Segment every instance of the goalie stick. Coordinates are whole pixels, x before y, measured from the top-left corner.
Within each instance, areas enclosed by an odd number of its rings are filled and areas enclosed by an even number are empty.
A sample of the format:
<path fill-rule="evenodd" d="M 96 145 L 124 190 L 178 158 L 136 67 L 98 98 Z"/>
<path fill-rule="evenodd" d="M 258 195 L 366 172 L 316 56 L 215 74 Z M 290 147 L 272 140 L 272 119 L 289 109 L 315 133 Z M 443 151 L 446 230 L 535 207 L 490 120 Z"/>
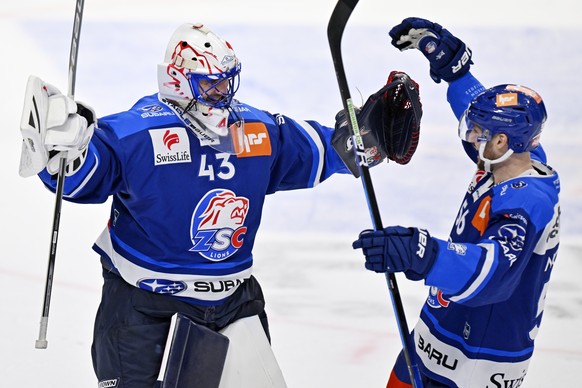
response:
<path fill-rule="evenodd" d="M 330 18 L 327 31 L 329 44 L 344 109 L 349 117 L 348 124 L 353 134 L 354 153 L 360 170 L 360 174 L 373 223 L 375 231 L 383 229 L 381 218 L 367 163 L 364 146 L 360 132 L 346 77 L 342 59 L 341 46 L 342 36 L 349 18 L 359 0 L 338 0 Z M 396 279 L 394 273 L 386 273 L 386 278 L 396 317 L 404 354 L 413 387 L 422 388 L 422 383 L 419 371 L 413 353 L 414 346 L 407 323 Z"/>
<path fill-rule="evenodd" d="M 57 178 L 56 195 L 53 219 L 53 223 L 51 232 L 48 264 L 44 296 L 43 307 L 38 338 L 35 344 L 35 348 L 40 349 L 46 349 L 48 345 L 46 337 L 47 331 L 55 263 L 58 238 L 60 226 L 60 220 L 66 170 L 66 164 L 67 156 L 63 151 L 59 163 L 59 169 Z M 68 79 L 68 95 L 72 100 L 74 97 L 76 75 L 77 59 L 81 26 L 84 4 L 84 0 L 77 0 L 76 3 L 69 58 Z"/>

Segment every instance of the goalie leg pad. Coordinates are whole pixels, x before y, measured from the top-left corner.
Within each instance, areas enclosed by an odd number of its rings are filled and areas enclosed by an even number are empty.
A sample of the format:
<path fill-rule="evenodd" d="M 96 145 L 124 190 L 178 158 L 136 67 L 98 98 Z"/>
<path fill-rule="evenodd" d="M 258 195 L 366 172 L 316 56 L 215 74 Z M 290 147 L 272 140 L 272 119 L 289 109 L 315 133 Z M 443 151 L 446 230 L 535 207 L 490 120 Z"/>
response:
<path fill-rule="evenodd" d="M 182 314 L 175 314 L 173 317 L 158 380 L 158 387 L 163 388 L 197 387 L 214 388 L 219 386 L 230 340 L 224 335 L 202 326 L 198 325 Z"/>
<path fill-rule="evenodd" d="M 219 332 L 229 338 L 230 342 L 223 373 L 219 388 L 287 388 L 281 369 L 276 360 L 268 339 L 258 316 L 254 315 L 246 318 L 239 319 Z"/>

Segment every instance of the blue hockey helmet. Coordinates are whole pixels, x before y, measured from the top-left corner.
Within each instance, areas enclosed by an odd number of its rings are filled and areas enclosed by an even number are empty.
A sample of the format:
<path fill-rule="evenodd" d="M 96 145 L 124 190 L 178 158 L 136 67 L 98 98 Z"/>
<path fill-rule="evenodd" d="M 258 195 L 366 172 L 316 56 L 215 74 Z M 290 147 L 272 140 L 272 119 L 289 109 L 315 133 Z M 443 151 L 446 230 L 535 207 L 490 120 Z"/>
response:
<path fill-rule="evenodd" d="M 473 143 L 487 141 L 500 132 L 504 134 L 509 138 L 509 149 L 516 153 L 531 151 L 539 145 L 539 139 L 547 114 L 543 100 L 538 93 L 524 86 L 509 84 L 504 84 L 487 89 L 472 100 L 459 123 L 459 135 L 462 139 Z"/>

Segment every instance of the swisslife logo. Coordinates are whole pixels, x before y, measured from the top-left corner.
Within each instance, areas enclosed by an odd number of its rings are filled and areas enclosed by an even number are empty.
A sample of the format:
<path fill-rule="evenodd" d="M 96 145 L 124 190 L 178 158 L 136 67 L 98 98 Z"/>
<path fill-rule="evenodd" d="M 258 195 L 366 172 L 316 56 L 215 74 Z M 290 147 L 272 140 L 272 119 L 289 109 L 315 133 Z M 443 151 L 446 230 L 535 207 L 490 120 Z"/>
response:
<path fill-rule="evenodd" d="M 191 161 L 190 148 L 189 139 L 185 128 L 177 127 L 173 128 L 166 128 L 149 130 L 154 152 L 154 165 L 159 165 L 181 163 L 190 163 Z"/>

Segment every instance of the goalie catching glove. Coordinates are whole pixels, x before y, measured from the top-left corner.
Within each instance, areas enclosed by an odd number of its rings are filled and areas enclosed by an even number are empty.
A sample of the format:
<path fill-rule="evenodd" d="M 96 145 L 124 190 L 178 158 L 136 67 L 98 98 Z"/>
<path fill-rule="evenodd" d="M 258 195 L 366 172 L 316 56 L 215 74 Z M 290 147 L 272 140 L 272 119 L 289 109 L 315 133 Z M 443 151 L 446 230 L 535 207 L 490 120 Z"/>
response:
<path fill-rule="evenodd" d="M 23 139 L 19 172 L 22 177 L 27 177 L 38 174 L 45 168 L 52 175 L 58 173 L 61 156 L 67 159 L 66 176 L 71 175 L 80 169 L 85 160 L 87 152 L 87 146 L 92 136 L 96 122 L 94 110 L 64 95 L 55 87 L 34 76 L 30 76 L 28 80 L 20 128 Z"/>
<path fill-rule="evenodd" d="M 405 164 L 409 162 L 417 148 L 420 132 L 420 122 L 422 115 L 422 106 L 420 100 L 418 84 L 404 72 L 392 71 L 386 85 L 376 93 L 370 96 L 361 109 L 356 109 L 356 116 L 365 151 L 364 152 L 365 161 L 357 160 L 354 152 L 353 141 L 353 135 L 348 125 L 348 118 L 344 110 L 340 111 L 336 116 L 335 131 L 332 138 L 332 145 L 353 175 L 359 178 L 360 174 L 358 164 L 364 164 L 371 168 L 387 158 L 401 164 Z"/>

